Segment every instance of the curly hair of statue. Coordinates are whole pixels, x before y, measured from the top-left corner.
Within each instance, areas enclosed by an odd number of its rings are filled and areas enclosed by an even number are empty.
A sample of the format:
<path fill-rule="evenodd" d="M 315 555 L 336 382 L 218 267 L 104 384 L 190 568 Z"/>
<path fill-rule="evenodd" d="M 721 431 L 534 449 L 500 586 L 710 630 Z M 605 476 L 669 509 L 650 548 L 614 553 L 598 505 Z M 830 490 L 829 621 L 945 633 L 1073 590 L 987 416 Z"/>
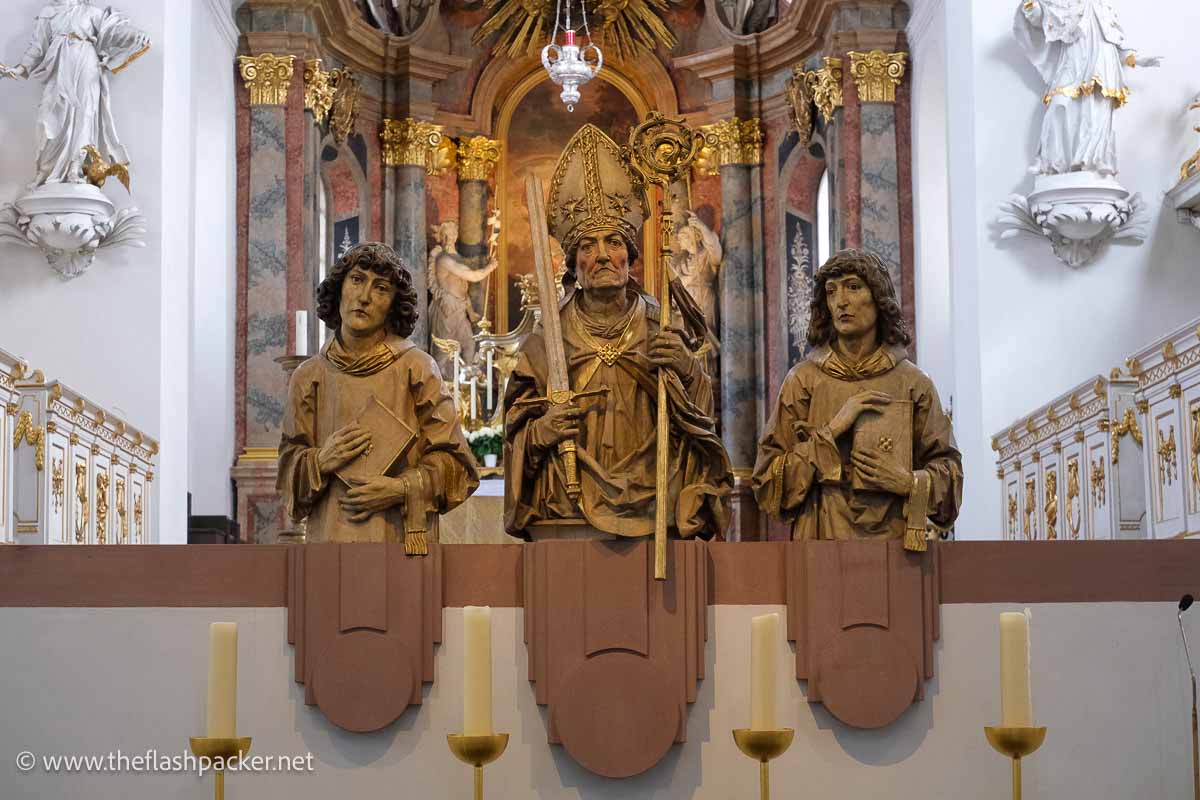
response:
<path fill-rule="evenodd" d="M 411 334 L 419 317 L 416 294 L 409 269 L 403 260 L 393 249 L 382 243 L 372 242 L 354 246 L 339 258 L 329 274 L 318 287 L 316 312 L 319 319 L 336 332 L 341 326 L 340 306 L 342 286 L 347 275 L 356 267 L 391 279 L 397 291 L 387 317 L 387 331 L 403 338 Z"/>
<path fill-rule="evenodd" d="M 817 347 L 832 343 L 837 336 L 827 301 L 826 281 L 852 274 L 862 278 L 869 288 L 878 310 L 878 340 L 883 345 L 909 345 L 912 340 L 899 304 L 893 282 L 882 260 L 876 254 L 862 250 L 848 249 L 837 252 L 822 265 L 813 276 L 814 292 L 810 307 L 810 321 L 807 338 L 810 345 Z"/>

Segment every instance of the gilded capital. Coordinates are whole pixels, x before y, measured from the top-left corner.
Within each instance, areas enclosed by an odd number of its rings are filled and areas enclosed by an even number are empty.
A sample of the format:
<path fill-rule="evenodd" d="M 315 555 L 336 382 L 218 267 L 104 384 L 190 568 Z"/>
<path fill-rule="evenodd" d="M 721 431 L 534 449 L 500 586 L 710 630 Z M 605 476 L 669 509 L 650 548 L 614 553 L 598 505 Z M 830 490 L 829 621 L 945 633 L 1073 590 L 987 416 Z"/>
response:
<path fill-rule="evenodd" d="M 250 92 L 250 105 L 285 105 L 291 80 L 294 72 L 295 56 L 277 56 L 268 53 L 257 56 L 239 56 L 238 61 L 240 73 L 246 89 Z"/>
<path fill-rule="evenodd" d="M 435 171 L 440 151 L 444 138 L 442 126 L 426 121 L 408 118 L 398 120 L 385 118 L 380 136 L 383 146 L 383 159 L 386 166 L 422 166 L 431 172 Z"/>
<path fill-rule="evenodd" d="M 500 159 L 500 142 L 480 135 L 468 138 L 460 138 L 458 142 L 457 155 L 457 168 L 459 180 L 487 180 Z"/>
<path fill-rule="evenodd" d="M 762 161 L 763 134 L 759 118 L 743 120 L 732 118 L 712 124 L 701 126 L 700 130 L 704 137 L 704 145 L 697 159 L 696 168 L 703 174 L 717 174 L 721 166 L 738 165 L 759 165 Z"/>
<path fill-rule="evenodd" d="M 327 119 L 333 104 L 334 96 L 334 88 L 330 78 L 330 72 L 321 69 L 322 59 L 308 59 L 304 63 L 305 108 L 313 113 L 314 120 L 319 125 L 323 125 Z"/>
<path fill-rule="evenodd" d="M 860 101 L 895 103 L 895 90 L 904 74 L 906 65 L 907 52 L 887 53 L 881 50 L 873 50 L 865 53 L 853 51 L 849 52 L 851 76 L 855 82 Z"/>

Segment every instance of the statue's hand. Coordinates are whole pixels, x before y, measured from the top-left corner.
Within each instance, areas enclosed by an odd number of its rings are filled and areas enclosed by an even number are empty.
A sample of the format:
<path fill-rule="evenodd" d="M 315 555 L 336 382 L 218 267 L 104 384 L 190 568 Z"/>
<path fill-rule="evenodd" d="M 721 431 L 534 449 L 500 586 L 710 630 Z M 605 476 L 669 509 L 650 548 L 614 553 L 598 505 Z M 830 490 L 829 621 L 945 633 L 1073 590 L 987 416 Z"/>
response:
<path fill-rule="evenodd" d="M 879 411 L 884 406 L 891 402 L 891 397 L 880 391 L 865 391 L 854 395 L 846 401 L 830 423 L 830 430 L 835 439 L 839 437 L 852 428 L 859 415 L 868 411 Z"/>
<path fill-rule="evenodd" d="M 482 271 L 486 273 L 491 273 L 498 267 L 499 263 L 497 258 L 492 257 L 485 266 Z"/>
<path fill-rule="evenodd" d="M 1151 56 L 1149 57 L 1140 57 L 1135 60 L 1138 67 L 1158 67 L 1162 65 L 1163 58 L 1159 56 Z"/>
<path fill-rule="evenodd" d="M 318 453 L 317 458 L 318 468 L 323 476 L 328 475 L 368 450 L 371 445 L 371 434 L 367 429 L 356 423 L 351 423 L 334 432 L 326 441 Z"/>
<path fill-rule="evenodd" d="M 26 69 L 23 65 L 19 65 L 16 67 L 8 67 L 0 64 L 0 78 L 8 78 L 15 79 L 28 77 L 28 73 Z"/>
<path fill-rule="evenodd" d="M 350 479 L 353 485 L 339 501 L 340 506 L 351 522 L 365 522 L 374 514 L 403 503 L 405 499 L 405 482 L 399 479 L 383 476 L 378 476 L 368 479 Z"/>
<path fill-rule="evenodd" d="M 576 438 L 580 434 L 579 421 L 582 416 L 582 410 L 573 402 L 558 404 L 552 404 L 544 415 L 531 423 L 531 432 L 535 446 L 547 447 L 554 446 L 563 440 Z"/>
<path fill-rule="evenodd" d="M 674 369 L 681 377 L 690 373 L 694 356 L 683 342 L 680 328 L 670 327 L 661 331 L 651 339 L 647 358 L 658 367 Z"/>
<path fill-rule="evenodd" d="M 885 459 L 877 450 L 855 451 L 852 455 L 853 466 L 865 485 L 906 498 L 910 495 L 915 480 L 912 472 L 896 465 L 894 461 Z"/>

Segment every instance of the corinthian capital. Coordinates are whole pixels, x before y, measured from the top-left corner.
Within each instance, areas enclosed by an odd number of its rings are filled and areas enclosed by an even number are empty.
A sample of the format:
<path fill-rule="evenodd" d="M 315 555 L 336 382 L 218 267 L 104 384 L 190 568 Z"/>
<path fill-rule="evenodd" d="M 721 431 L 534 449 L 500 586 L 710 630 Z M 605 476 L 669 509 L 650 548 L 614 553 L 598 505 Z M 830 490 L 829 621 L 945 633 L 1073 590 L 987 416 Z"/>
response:
<path fill-rule="evenodd" d="M 895 91 L 905 72 L 907 52 L 887 53 L 881 50 L 874 50 L 865 53 L 849 51 L 851 76 L 855 82 L 860 101 L 895 103 Z"/>
<path fill-rule="evenodd" d="M 431 172 L 436 171 L 439 151 L 445 151 L 442 146 L 445 139 L 442 126 L 430 122 L 409 118 L 397 120 L 385 118 L 380 136 L 383 146 L 383 159 L 386 166 L 422 166 Z"/>
<path fill-rule="evenodd" d="M 457 153 L 459 180 L 487 180 L 500 158 L 500 145 L 498 141 L 482 136 L 475 136 L 468 138 L 460 138 Z"/>
<path fill-rule="evenodd" d="M 743 120 L 731 118 L 713 124 L 701 126 L 700 130 L 704 137 L 704 145 L 697 159 L 696 168 L 703 174 L 716 174 L 720 167 L 731 165 L 759 165 L 762 161 L 763 134 L 760 121 L 757 117 Z"/>
<path fill-rule="evenodd" d="M 245 86 L 249 92 L 251 105 L 285 105 L 291 80 L 293 76 L 295 57 L 290 55 L 280 56 L 267 53 L 257 56 L 238 56 L 239 71 Z"/>

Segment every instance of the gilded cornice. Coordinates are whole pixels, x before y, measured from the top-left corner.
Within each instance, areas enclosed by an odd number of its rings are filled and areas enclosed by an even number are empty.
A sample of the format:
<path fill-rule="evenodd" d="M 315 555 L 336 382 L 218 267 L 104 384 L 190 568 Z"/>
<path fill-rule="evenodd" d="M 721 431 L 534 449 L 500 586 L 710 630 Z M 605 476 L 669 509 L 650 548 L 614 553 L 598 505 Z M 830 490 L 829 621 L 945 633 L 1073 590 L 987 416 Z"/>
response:
<path fill-rule="evenodd" d="M 848 55 L 850 60 L 850 74 L 856 85 L 859 98 L 862 102 L 876 102 L 895 103 L 895 91 L 905 72 L 907 53 L 903 52 L 888 53 L 881 50 L 873 50 L 868 52 L 849 51 Z"/>
<path fill-rule="evenodd" d="M 500 145 L 499 141 L 483 136 L 468 137 L 459 138 L 457 149 L 457 171 L 459 180 L 488 180 L 500 158 Z"/>
<path fill-rule="evenodd" d="M 251 106 L 274 105 L 285 105 L 291 80 L 293 76 L 295 57 L 290 55 L 279 56 L 269 53 L 256 56 L 238 56 L 238 62 L 240 74 L 246 88 L 250 94 L 250 102 Z"/>
<path fill-rule="evenodd" d="M 383 159 L 386 166 L 422 166 L 432 173 L 436 168 L 435 159 L 444 139 L 442 126 L 426 121 L 407 118 L 405 119 L 385 119 L 380 136 L 383 147 Z"/>
<path fill-rule="evenodd" d="M 735 117 L 708 125 L 704 125 L 700 129 L 704 137 L 704 146 L 698 160 L 697 170 L 704 174 L 716 174 L 720 167 L 732 165 L 759 165 L 762 161 L 763 134 L 760 120 L 756 118 L 741 120 Z"/>

